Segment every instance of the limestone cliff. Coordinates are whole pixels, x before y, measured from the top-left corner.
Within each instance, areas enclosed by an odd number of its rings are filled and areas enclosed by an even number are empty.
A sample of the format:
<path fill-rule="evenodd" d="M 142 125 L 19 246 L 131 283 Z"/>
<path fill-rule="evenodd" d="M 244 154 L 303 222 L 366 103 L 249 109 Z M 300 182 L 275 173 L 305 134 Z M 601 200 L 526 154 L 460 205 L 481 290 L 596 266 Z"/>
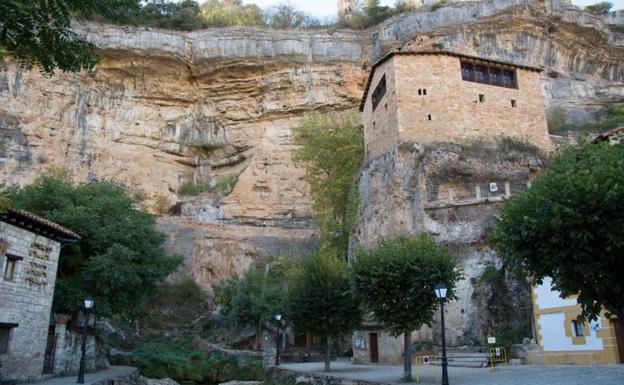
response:
<path fill-rule="evenodd" d="M 586 119 L 605 100 L 624 97 L 624 38 L 608 29 L 612 21 L 588 15 L 562 1 L 493 0 L 450 5 L 431 12 L 420 11 L 395 17 L 367 31 L 330 30 L 310 31 L 276 31 L 254 28 L 212 29 L 188 33 L 91 24 L 75 26 L 99 47 L 103 60 L 92 73 L 58 74 L 48 79 L 35 71 L 24 72 L 10 62 L 0 72 L 0 175 L 4 183 L 26 184 L 51 167 L 69 169 L 78 180 L 114 179 L 147 197 L 146 204 L 162 212 L 176 203 L 175 214 L 161 216 L 161 227 L 171 235 L 168 247 L 187 256 L 187 270 L 207 288 L 213 281 L 247 266 L 251 261 L 282 252 L 301 252 L 315 246 L 314 229 L 304 171 L 291 161 L 291 127 L 308 111 L 339 111 L 357 107 L 370 65 L 391 49 L 441 48 L 545 68 L 542 78 L 547 107 L 557 104 L 567 108 L 575 119 Z M 179 189 L 190 182 L 215 186 L 226 177 L 237 181 L 229 195 L 207 192 L 193 198 L 180 196 Z"/>

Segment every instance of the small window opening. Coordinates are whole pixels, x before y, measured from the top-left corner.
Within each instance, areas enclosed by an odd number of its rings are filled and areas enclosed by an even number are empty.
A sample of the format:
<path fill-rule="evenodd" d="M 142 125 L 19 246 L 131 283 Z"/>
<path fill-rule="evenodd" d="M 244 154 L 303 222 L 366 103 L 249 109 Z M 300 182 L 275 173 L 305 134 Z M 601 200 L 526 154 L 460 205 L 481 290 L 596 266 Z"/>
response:
<path fill-rule="evenodd" d="M 420 89 L 418 89 L 418 95 L 422 95 L 422 90 Z"/>
<path fill-rule="evenodd" d="M 431 121 L 432 119 L 432 118 L 431 114 L 428 114 L 428 120 Z"/>
<path fill-rule="evenodd" d="M 21 257 L 7 254 L 6 259 L 3 276 L 5 281 L 14 281 L 16 272 L 17 262 L 23 258 Z"/>
<path fill-rule="evenodd" d="M 427 95 L 427 90 L 425 89 L 423 89 L 423 95 Z"/>
<path fill-rule="evenodd" d="M 4 323 L 0 323 L 0 354 L 4 354 L 9 352 L 8 351 L 10 336 L 11 329 L 18 326 L 17 324 Z"/>
<path fill-rule="evenodd" d="M 382 99 L 386 92 L 386 78 L 385 74 L 384 74 L 375 89 L 372 94 L 372 99 L 373 111 L 374 111 Z"/>
<path fill-rule="evenodd" d="M 580 337 L 584 336 L 583 323 L 576 320 L 573 320 L 572 323 L 574 334 L 576 337 Z"/>
<path fill-rule="evenodd" d="M 511 107 L 516 108 L 517 106 L 516 100 L 512 99 L 511 102 Z"/>
<path fill-rule="evenodd" d="M 484 94 L 479 94 L 479 102 L 483 103 L 485 101 L 485 97 Z"/>

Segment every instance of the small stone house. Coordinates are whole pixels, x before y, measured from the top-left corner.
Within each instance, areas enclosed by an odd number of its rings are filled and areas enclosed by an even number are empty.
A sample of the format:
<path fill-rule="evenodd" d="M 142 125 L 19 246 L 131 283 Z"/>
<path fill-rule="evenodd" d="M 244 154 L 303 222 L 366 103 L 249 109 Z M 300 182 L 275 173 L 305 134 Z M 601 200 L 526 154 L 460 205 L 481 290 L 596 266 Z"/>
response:
<path fill-rule="evenodd" d="M 528 357 L 533 361 L 548 364 L 607 364 L 624 363 L 624 335 L 618 335 L 620 319 L 607 319 L 603 313 L 597 321 L 581 322 L 576 319 L 581 312 L 581 308 L 575 297 L 561 298 L 559 292 L 551 289 L 552 282 L 550 278 L 546 278 L 541 285 L 534 286 L 532 292 L 533 307 L 536 329 L 536 338 L 539 348 L 534 357 Z"/>
<path fill-rule="evenodd" d="M 396 143 L 409 140 L 424 143 L 446 142 L 459 143 L 480 139 L 490 140 L 502 137 L 510 137 L 527 141 L 547 151 L 552 147 L 546 124 L 545 104 L 540 81 L 540 69 L 444 51 L 425 52 L 391 52 L 372 66 L 360 106 L 364 121 L 366 158 L 372 159 L 384 154 Z"/>
<path fill-rule="evenodd" d="M 67 242 L 74 242 L 80 239 L 77 234 L 55 223 L 26 211 L 11 208 L 0 215 L 0 293 L 0 380 L 35 381 L 41 379 L 46 361 L 50 360 L 50 354 L 46 355 L 46 350 L 54 289 L 61 244 Z"/>

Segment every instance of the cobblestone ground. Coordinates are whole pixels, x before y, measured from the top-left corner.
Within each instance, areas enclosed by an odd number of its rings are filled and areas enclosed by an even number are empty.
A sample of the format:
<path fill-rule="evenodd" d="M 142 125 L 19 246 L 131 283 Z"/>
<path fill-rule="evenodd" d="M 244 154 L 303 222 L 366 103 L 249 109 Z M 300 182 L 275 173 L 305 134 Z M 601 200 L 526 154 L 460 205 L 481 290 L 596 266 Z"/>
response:
<path fill-rule="evenodd" d="M 449 368 L 449 384 L 454 385 L 624 385 L 624 365 L 577 366 L 569 365 L 551 365 L 547 366 L 535 365 L 526 365 L 522 366 L 502 366 L 493 371 L 488 368 L 479 369 L 465 368 Z M 402 375 L 402 367 L 377 365 L 354 365 L 344 362 L 332 362 L 332 373 L 323 373 L 323 363 L 283 364 L 280 368 L 317 375 L 327 375 L 339 378 L 388 384 L 400 384 L 399 380 Z M 430 367 L 421 373 L 421 383 L 427 385 L 440 383 L 440 367 Z"/>

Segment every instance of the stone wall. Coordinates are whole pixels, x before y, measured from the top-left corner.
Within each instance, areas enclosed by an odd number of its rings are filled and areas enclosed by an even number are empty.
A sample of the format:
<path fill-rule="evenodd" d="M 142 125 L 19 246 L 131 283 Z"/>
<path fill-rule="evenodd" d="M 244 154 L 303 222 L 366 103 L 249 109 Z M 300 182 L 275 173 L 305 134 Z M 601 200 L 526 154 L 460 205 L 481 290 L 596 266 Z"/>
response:
<path fill-rule="evenodd" d="M 364 122 L 365 138 L 368 159 L 379 156 L 400 140 L 424 143 L 445 142 L 465 143 L 476 139 L 493 140 L 506 136 L 513 137 L 534 144 L 546 150 L 552 148 L 547 128 L 544 100 L 538 71 L 516 68 L 518 88 L 501 87 L 462 80 L 460 58 L 443 54 L 408 54 L 395 55 L 374 70 L 373 81 L 364 106 Z M 376 110 L 372 112 L 372 96 L 375 85 L 384 74 L 388 83 L 388 92 Z"/>
<path fill-rule="evenodd" d="M 48 331 L 60 246 L 58 242 L 0 221 L 0 239 L 5 240 L 8 245 L 6 254 L 24 258 L 17 261 L 14 279 L 10 281 L 0 276 L 0 323 L 17 324 L 10 331 L 8 353 L 0 355 L 0 379 L 15 379 L 21 381 L 35 381 L 41 378 L 44 362 Z M 5 264 L 9 261 L 3 252 L 0 256 L 0 271 L 4 273 Z"/>

